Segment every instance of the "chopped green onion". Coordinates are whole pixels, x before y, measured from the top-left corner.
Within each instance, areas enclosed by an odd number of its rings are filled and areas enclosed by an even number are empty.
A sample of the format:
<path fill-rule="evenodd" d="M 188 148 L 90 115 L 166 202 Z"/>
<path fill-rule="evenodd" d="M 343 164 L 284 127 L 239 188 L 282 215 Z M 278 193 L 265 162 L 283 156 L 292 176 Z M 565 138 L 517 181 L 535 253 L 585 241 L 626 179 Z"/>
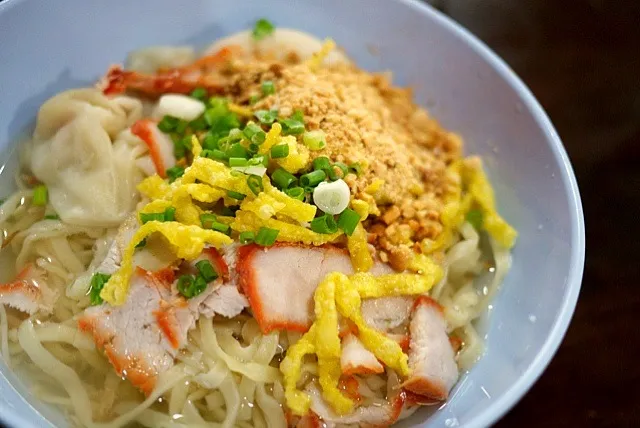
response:
<path fill-rule="evenodd" d="M 201 154 L 201 156 L 212 159 L 219 160 L 225 160 L 229 159 L 225 152 L 215 149 L 213 150 L 203 150 Z"/>
<path fill-rule="evenodd" d="M 178 278 L 177 288 L 180 293 L 187 298 L 191 298 L 196 296 L 203 292 L 207 288 L 207 283 L 205 279 L 199 275 L 196 279 L 191 275 L 183 275 Z"/>
<path fill-rule="evenodd" d="M 255 243 L 262 246 L 270 246 L 274 244 L 279 233 L 280 230 L 263 227 L 261 227 L 258 232 L 255 238 Z"/>
<path fill-rule="evenodd" d="M 304 200 L 305 194 L 305 190 L 301 187 L 292 187 L 294 188 L 286 189 L 284 192 L 290 197 L 301 201 Z"/>
<path fill-rule="evenodd" d="M 343 163 L 339 162 L 335 162 L 332 166 L 332 168 L 336 168 L 335 167 L 339 168 L 342 173 L 342 176 L 337 178 L 343 178 L 347 175 L 349 170 L 347 166 Z"/>
<path fill-rule="evenodd" d="M 175 130 L 176 126 L 178 125 L 179 119 L 176 118 L 171 116 L 165 115 L 160 121 L 157 126 L 158 126 L 158 129 L 164 133 L 169 133 Z"/>
<path fill-rule="evenodd" d="M 144 248 L 142 247 L 146 246 L 147 240 L 148 239 L 144 238 L 138 244 L 137 243 L 135 247 L 136 249 L 140 248 Z"/>
<path fill-rule="evenodd" d="M 223 216 L 227 216 L 234 217 L 236 214 L 236 212 L 239 208 L 239 206 L 231 206 L 227 207 L 223 207 L 221 213 Z"/>
<path fill-rule="evenodd" d="M 243 167 L 248 165 L 248 161 L 246 158 L 242 157 L 230 157 L 228 161 L 230 167 Z"/>
<path fill-rule="evenodd" d="M 58 220 L 61 218 L 56 214 L 49 214 L 44 216 L 44 219 L 53 220 Z"/>
<path fill-rule="evenodd" d="M 204 213 L 200 215 L 200 221 L 203 229 L 211 229 L 211 224 L 216 221 L 217 221 L 217 218 L 215 214 L 209 213 Z"/>
<path fill-rule="evenodd" d="M 226 224 L 216 221 L 215 221 L 211 223 L 211 225 L 210 229 L 223 233 L 227 233 L 230 229 L 230 226 Z"/>
<path fill-rule="evenodd" d="M 262 95 L 267 96 L 275 93 L 275 86 L 273 82 L 271 81 L 263 81 L 261 85 Z"/>
<path fill-rule="evenodd" d="M 321 130 L 316 130 L 314 131 L 308 131 L 303 134 L 303 143 L 311 150 L 319 150 L 323 149 L 326 145 L 326 138 L 325 133 Z"/>
<path fill-rule="evenodd" d="M 323 171 L 330 168 L 331 166 L 329 158 L 325 156 L 321 156 L 319 157 L 318 157 L 313 160 L 313 164 L 314 170 L 321 170 Z"/>
<path fill-rule="evenodd" d="M 262 178 L 256 175 L 250 175 L 247 179 L 247 184 L 251 191 L 257 196 L 264 189 L 263 186 Z"/>
<path fill-rule="evenodd" d="M 255 236 L 254 232 L 250 231 L 245 231 L 247 232 L 241 232 L 239 235 L 239 240 L 241 244 L 247 244 L 251 243 L 255 240 Z"/>
<path fill-rule="evenodd" d="M 266 133 L 263 131 L 261 131 L 257 133 L 251 138 L 251 141 L 253 144 L 260 145 L 266 140 Z"/>
<path fill-rule="evenodd" d="M 255 154 L 259 151 L 259 147 L 257 144 L 251 143 L 250 143 L 248 147 L 248 152 L 253 155 L 254 154 Z"/>
<path fill-rule="evenodd" d="M 175 220 L 175 216 L 176 208 L 174 207 L 169 207 L 165 209 L 164 216 L 164 221 L 169 222 L 173 221 Z"/>
<path fill-rule="evenodd" d="M 338 226 L 333 216 L 328 214 L 326 214 L 312 220 L 310 224 L 311 230 L 317 233 L 325 234 L 329 234 L 334 233 L 338 230 Z"/>
<path fill-rule="evenodd" d="M 163 222 L 164 220 L 164 212 L 160 213 L 140 213 L 139 215 L 140 221 L 144 224 L 151 221 L 156 221 Z"/>
<path fill-rule="evenodd" d="M 178 120 L 177 124 L 175 128 L 175 132 L 179 134 L 184 134 L 186 131 L 189 125 L 190 124 L 186 121 L 178 119 Z"/>
<path fill-rule="evenodd" d="M 245 160 L 248 156 L 248 153 L 244 146 L 243 146 L 239 143 L 234 143 L 227 149 L 225 153 L 226 155 L 229 159 L 234 158 L 245 158 Z"/>
<path fill-rule="evenodd" d="M 340 215 L 337 223 L 339 228 L 340 228 L 344 231 L 346 235 L 351 236 L 355 230 L 360 220 L 360 217 L 357 212 L 347 207 Z"/>
<path fill-rule="evenodd" d="M 183 175 L 186 169 L 180 166 L 175 166 L 166 170 L 166 174 L 169 179 L 169 182 L 174 182 L 175 180 Z"/>
<path fill-rule="evenodd" d="M 95 273 L 92 277 L 90 283 L 90 305 L 97 305 L 101 304 L 104 300 L 100 297 L 100 293 L 104 286 L 108 281 L 110 279 L 111 275 L 100 273 Z"/>
<path fill-rule="evenodd" d="M 244 136 L 249 140 L 251 140 L 257 133 L 262 132 L 262 128 L 253 122 L 248 122 L 243 131 Z"/>
<path fill-rule="evenodd" d="M 203 115 L 189 122 L 189 126 L 192 131 L 201 131 L 207 129 L 208 125 Z"/>
<path fill-rule="evenodd" d="M 206 89 L 201 87 L 195 89 L 191 92 L 190 96 L 201 101 L 206 101 L 206 99 L 208 94 Z"/>
<path fill-rule="evenodd" d="M 305 129 L 302 112 L 298 109 L 293 115 L 288 118 L 279 120 L 279 122 L 282 126 L 282 131 L 284 135 L 296 135 L 304 133 Z"/>
<path fill-rule="evenodd" d="M 257 95 L 252 95 L 249 99 L 249 104 L 252 105 L 256 103 L 260 100 L 260 97 Z"/>
<path fill-rule="evenodd" d="M 466 215 L 466 221 L 470 223 L 477 231 L 481 230 L 483 225 L 483 212 L 477 209 L 471 209 Z"/>
<path fill-rule="evenodd" d="M 248 165 L 253 166 L 264 166 L 264 167 L 268 166 L 268 158 L 265 156 L 261 155 L 259 156 L 255 156 L 248 160 Z"/>
<path fill-rule="evenodd" d="M 157 221 L 161 222 L 170 221 L 174 221 L 175 217 L 175 207 L 168 207 L 164 212 L 158 213 L 140 213 L 139 216 L 140 221 L 144 224 L 150 221 Z"/>
<path fill-rule="evenodd" d="M 205 121 L 209 124 L 211 134 L 216 135 L 220 138 L 228 135 L 231 130 L 240 126 L 240 122 L 237 115 L 229 110 L 226 99 L 216 97 L 212 97 L 209 101 L 210 108 L 205 111 L 204 116 Z"/>
<path fill-rule="evenodd" d="M 289 148 L 288 144 L 279 144 L 272 146 L 270 154 L 271 154 L 271 158 L 283 158 L 288 156 L 289 154 Z"/>
<path fill-rule="evenodd" d="M 276 184 L 276 186 L 282 190 L 287 189 L 290 185 L 296 181 L 296 177 L 287 171 L 282 168 L 278 168 L 272 173 L 271 177 L 272 181 Z"/>
<path fill-rule="evenodd" d="M 195 263 L 195 266 L 203 279 L 208 283 L 218 278 L 218 275 L 216 271 L 209 260 L 204 259 Z"/>
<path fill-rule="evenodd" d="M 202 145 L 203 149 L 213 150 L 214 149 L 218 149 L 218 140 L 219 140 L 215 135 L 211 134 L 208 133 L 204 138 L 202 142 Z"/>
<path fill-rule="evenodd" d="M 317 170 L 309 173 L 305 174 L 300 177 L 300 182 L 301 186 L 306 187 L 314 187 L 325 180 L 326 176 L 325 172 L 321 170 Z"/>
<path fill-rule="evenodd" d="M 269 21 L 263 18 L 258 20 L 255 24 L 253 30 L 252 35 L 255 40 L 261 40 L 270 35 L 274 32 L 275 26 Z"/>
<path fill-rule="evenodd" d="M 46 186 L 42 184 L 37 186 L 33 189 L 32 204 L 38 206 L 46 206 L 48 199 L 48 190 Z"/>
<path fill-rule="evenodd" d="M 358 176 L 360 176 L 362 173 L 362 168 L 360 164 L 361 163 L 356 162 L 349 165 L 349 170 L 356 174 Z"/>
<path fill-rule="evenodd" d="M 228 197 L 238 200 L 243 200 L 246 196 L 246 195 L 241 193 L 230 190 L 227 190 L 226 192 Z"/>
<path fill-rule="evenodd" d="M 0 198 L 0 206 L 1 206 L 6 202 L 6 198 L 2 198 L 1 200 Z"/>
<path fill-rule="evenodd" d="M 254 112 L 255 117 L 263 124 L 271 124 L 277 119 L 278 111 L 276 110 L 258 110 Z"/>

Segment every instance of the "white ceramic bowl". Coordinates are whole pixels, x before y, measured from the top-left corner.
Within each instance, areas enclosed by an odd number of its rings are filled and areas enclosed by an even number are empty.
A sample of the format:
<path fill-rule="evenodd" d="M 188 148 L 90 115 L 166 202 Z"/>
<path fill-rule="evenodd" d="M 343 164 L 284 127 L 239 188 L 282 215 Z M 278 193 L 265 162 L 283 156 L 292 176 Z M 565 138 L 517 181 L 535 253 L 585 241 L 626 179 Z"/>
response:
<path fill-rule="evenodd" d="M 493 310 L 483 327 L 487 335 L 487 352 L 480 362 L 460 380 L 448 402 L 432 414 L 427 409 L 413 416 L 405 425 L 486 427 L 498 419 L 525 394 L 550 361 L 567 328 L 579 293 L 584 257 L 584 226 L 577 185 L 564 149 L 549 120 L 530 92 L 506 65 L 472 35 L 431 8 L 409 0 L 339 0 L 305 1 L 193 0 L 185 3 L 173 0 L 91 2 L 80 0 L 37 1 L 33 0 L 7 0 L 0 3 L 0 148 L 5 150 L 31 126 L 40 103 L 58 91 L 93 83 L 112 63 L 122 61 L 130 50 L 156 44 L 193 44 L 202 46 L 214 39 L 250 26 L 257 18 L 267 17 L 279 25 L 302 29 L 320 37 L 331 36 L 366 70 L 393 70 L 396 83 L 414 87 L 416 99 L 447 127 L 463 135 L 467 152 L 482 155 L 496 189 L 500 211 L 521 233 L 513 255 L 513 267 L 495 300 Z M 61 427 L 67 424 L 59 413 L 38 403 L 28 394 L 24 384 L 0 363 L 0 419 L 13 427 L 46 426 L 44 418 Z M 7 192 L 7 180 L 2 180 L 1 193 Z M 16 166 L 8 162 L 6 173 Z"/>

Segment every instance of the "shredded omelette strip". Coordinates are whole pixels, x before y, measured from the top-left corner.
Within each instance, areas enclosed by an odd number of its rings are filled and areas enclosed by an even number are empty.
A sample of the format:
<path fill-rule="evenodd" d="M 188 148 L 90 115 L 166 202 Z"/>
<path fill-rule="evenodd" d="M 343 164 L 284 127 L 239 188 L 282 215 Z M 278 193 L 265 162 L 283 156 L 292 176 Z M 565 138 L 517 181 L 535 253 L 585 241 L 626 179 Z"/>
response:
<path fill-rule="evenodd" d="M 308 332 L 297 342 L 289 348 L 280 368 L 283 375 L 287 405 L 296 415 L 303 415 L 308 412 L 310 405 L 310 396 L 296 388 L 300 377 L 303 357 L 308 354 L 316 354 L 318 359 L 319 381 L 324 398 L 338 414 L 346 414 L 353 410 L 354 404 L 352 400 L 344 396 L 337 386 L 341 372 L 340 365 L 341 348 L 338 324 L 338 314 L 352 321 L 358 328 L 358 336 L 366 348 L 388 367 L 405 376 L 409 373 L 407 356 L 395 341 L 367 325 L 362 316 L 361 305 L 363 298 L 405 295 L 419 295 L 428 292 L 443 276 L 442 268 L 426 256 L 422 256 L 410 267 L 420 273 L 412 274 L 395 274 L 376 277 L 369 273 L 357 273 L 349 277 L 341 273 L 335 272 L 328 274 L 315 291 L 314 298 L 315 320 Z"/>

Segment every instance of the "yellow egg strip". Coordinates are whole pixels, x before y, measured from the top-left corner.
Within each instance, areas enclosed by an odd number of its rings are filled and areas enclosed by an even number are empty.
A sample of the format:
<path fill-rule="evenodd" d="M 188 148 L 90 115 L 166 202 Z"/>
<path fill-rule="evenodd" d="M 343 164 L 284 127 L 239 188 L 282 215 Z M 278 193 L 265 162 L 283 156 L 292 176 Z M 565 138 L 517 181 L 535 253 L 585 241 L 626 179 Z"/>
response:
<path fill-rule="evenodd" d="M 138 191 L 143 195 L 153 200 L 156 199 L 162 199 L 168 196 L 171 191 L 171 187 L 166 181 L 156 174 L 152 176 L 148 177 L 140 182 L 137 187 Z"/>
<path fill-rule="evenodd" d="M 144 239 L 155 232 L 161 233 L 172 246 L 174 252 L 178 258 L 193 259 L 199 256 L 207 243 L 218 248 L 232 243 L 232 239 L 226 235 L 216 231 L 203 229 L 197 226 L 190 226 L 175 222 L 165 222 L 151 221 L 139 227 L 124 252 L 120 269 L 114 273 L 104 287 L 100 294 L 103 299 L 113 305 L 120 305 L 125 302 L 133 269 L 133 256 L 136 246 Z"/>
<path fill-rule="evenodd" d="M 347 236 L 347 244 L 352 264 L 356 272 L 366 272 L 370 270 L 373 265 L 373 259 L 368 248 L 367 233 L 361 223 L 359 223 L 351 236 Z"/>
<path fill-rule="evenodd" d="M 304 392 L 297 390 L 297 383 L 300 379 L 303 359 L 305 355 L 315 353 L 315 336 L 317 328 L 313 325 L 308 332 L 299 340 L 287 350 L 286 358 L 280 363 L 280 369 L 283 375 L 283 380 L 285 387 L 285 397 L 287 404 L 294 414 L 301 415 L 307 414 L 310 406 L 310 397 Z"/>
<path fill-rule="evenodd" d="M 517 237 L 517 231 L 506 222 L 498 213 L 495 206 L 495 198 L 494 191 L 483 169 L 481 164 L 478 159 L 478 162 L 465 162 L 463 176 L 468 187 L 468 192 L 472 195 L 475 202 L 479 207 L 483 214 L 483 228 L 500 244 L 506 248 L 512 248 Z"/>
<path fill-rule="evenodd" d="M 310 151 L 306 146 L 299 144 L 294 136 L 286 136 L 281 139 L 281 143 L 287 144 L 289 149 L 289 155 L 283 158 L 272 159 L 274 162 L 287 171 L 293 174 L 297 173 L 306 167 L 310 162 Z"/>
<path fill-rule="evenodd" d="M 308 354 L 315 353 L 318 359 L 319 381 L 324 398 L 339 415 L 349 413 L 353 408 L 354 402 L 343 395 L 338 386 L 341 370 L 340 362 L 341 346 L 339 337 L 338 314 L 352 321 L 358 328 L 358 336 L 366 348 L 388 367 L 396 371 L 403 376 L 409 375 L 408 358 L 397 342 L 367 325 L 362 316 L 361 307 L 363 298 L 397 295 L 419 295 L 428 292 L 432 286 L 442 278 L 442 269 L 432 261 L 423 257 L 412 265 L 415 269 L 420 269 L 423 274 L 397 274 L 375 277 L 369 273 L 358 273 L 348 277 L 342 273 L 334 272 L 327 275 L 314 292 L 315 320 L 309 331 L 296 343 L 289 348 L 280 368 L 284 376 L 285 396 L 288 406 L 295 414 L 304 415 L 309 411 L 310 399 L 306 394 L 296 388 L 301 375 L 302 358 Z"/>
<path fill-rule="evenodd" d="M 270 149 L 275 145 L 279 143 L 281 134 L 282 128 L 280 124 L 276 122 L 271 127 L 269 131 L 267 132 L 265 140 L 262 145 L 259 146 L 259 154 L 265 155 L 265 154 L 269 153 Z"/>
<path fill-rule="evenodd" d="M 236 211 L 236 219 L 231 225 L 232 229 L 239 232 L 244 232 L 248 231 L 257 232 L 261 227 L 265 227 L 279 230 L 277 240 L 283 242 L 290 242 L 294 243 L 299 242 L 309 245 L 314 245 L 316 246 L 332 242 L 339 238 L 343 232 L 338 232 L 331 234 L 321 234 L 314 232 L 307 228 L 271 218 L 263 220 L 253 213 L 241 210 Z"/>
<path fill-rule="evenodd" d="M 305 62 L 312 71 L 317 71 L 322 64 L 323 61 L 336 46 L 335 42 L 331 38 L 326 38 L 321 48 L 318 52 L 313 53 L 312 57 Z"/>

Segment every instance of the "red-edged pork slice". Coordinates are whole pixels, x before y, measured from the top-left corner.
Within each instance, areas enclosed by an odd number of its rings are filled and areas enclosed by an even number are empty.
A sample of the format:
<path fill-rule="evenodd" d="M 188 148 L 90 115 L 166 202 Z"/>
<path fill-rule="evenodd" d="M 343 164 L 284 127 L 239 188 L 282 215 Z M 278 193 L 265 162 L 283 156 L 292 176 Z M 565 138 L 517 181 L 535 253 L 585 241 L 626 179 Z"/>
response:
<path fill-rule="evenodd" d="M 342 373 L 347 375 L 364 374 L 376 374 L 384 372 L 384 368 L 377 359 L 374 354 L 369 351 L 356 336 L 352 334 L 348 334 L 342 341 L 342 351 L 340 360 Z"/>
<path fill-rule="evenodd" d="M 419 395 L 436 400 L 446 400 L 451 389 L 458 379 L 459 374 L 454 352 L 446 331 L 446 324 L 441 306 L 430 298 L 422 296 L 417 300 L 413 310 L 410 326 L 410 338 L 409 361 L 410 375 L 403 385 L 405 389 Z"/>
<path fill-rule="evenodd" d="M 240 287 L 248 299 L 254 315 L 263 333 L 279 329 L 306 332 L 313 322 L 313 296 L 316 288 L 326 275 L 332 272 L 339 272 L 349 275 L 354 273 L 348 252 L 332 246 L 310 247 L 300 245 L 279 243 L 271 247 L 266 248 L 255 245 L 240 246 L 237 251 L 238 255 L 237 270 Z M 375 275 L 389 273 L 390 269 L 381 263 L 376 263 L 371 272 Z"/>
<path fill-rule="evenodd" d="M 176 165 L 176 159 L 173 151 L 174 147 L 173 143 L 170 137 L 159 130 L 156 123 L 150 119 L 142 119 L 131 125 L 131 132 L 145 143 L 149 150 L 149 157 L 153 164 L 158 175 L 163 178 L 166 178 L 166 170 Z M 138 165 L 144 172 L 148 173 L 148 158 L 144 156 L 137 160 Z"/>
<path fill-rule="evenodd" d="M 136 386 L 148 395 L 154 389 L 157 375 L 169 369 L 173 364 L 177 351 L 186 344 L 187 333 L 195 321 L 185 299 L 172 297 L 170 288 L 173 281 L 173 271 L 169 269 L 153 273 L 137 268 L 132 278 L 128 297 L 123 305 L 115 307 L 105 304 L 86 309 L 78 321 L 81 330 L 91 333 L 98 347 L 102 348 L 119 375 L 125 376 Z"/>
<path fill-rule="evenodd" d="M 47 286 L 43 279 L 43 272 L 32 264 L 27 264 L 11 283 L 4 284 L 0 284 L 0 304 L 5 304 L 9 306 L 31 315 L 39 311 L 45 313 L 50 313 L 56 300 L 57 294 Z"/>
<path fill-rule="evenodd" d="M 201 260 L 209 260 L 219 276 L 219 279 L 208 285 L 207 289 L 199 295 L 189 300 L 189 306 L 197 319 L 202 315 L 206 317 L 212 317 L 217 314 L 231 318 L 241 313 L 249 304 L 247 298 L 239 291 L 235 281 L 237 275 L 235 272 L 235 258 L 236 254 L 235 245 L 226 247 L 222 253 L 214 248 L 205 248 L 201 256 L 191 262 L 192 272 L 196 271 L 195 264 Z"/>
<path fill-rule="evenodd" d="M 406 393 L 402 390 L 398 390 L 396 394 L 384 405 L 375 404 L 357 407 L 352 413 L 341 416 L 337 415 L 324 400 L 320 391 L 315 383 L 311 383 L 305 390 L 309 395 L 311 399 L 311 411 L 317 415 L 325 424 L 352 424 L 360 426 L 389 426 L 396 422 L 400 416 L 404 408 L 409 405 L 406 400 Z"/>

